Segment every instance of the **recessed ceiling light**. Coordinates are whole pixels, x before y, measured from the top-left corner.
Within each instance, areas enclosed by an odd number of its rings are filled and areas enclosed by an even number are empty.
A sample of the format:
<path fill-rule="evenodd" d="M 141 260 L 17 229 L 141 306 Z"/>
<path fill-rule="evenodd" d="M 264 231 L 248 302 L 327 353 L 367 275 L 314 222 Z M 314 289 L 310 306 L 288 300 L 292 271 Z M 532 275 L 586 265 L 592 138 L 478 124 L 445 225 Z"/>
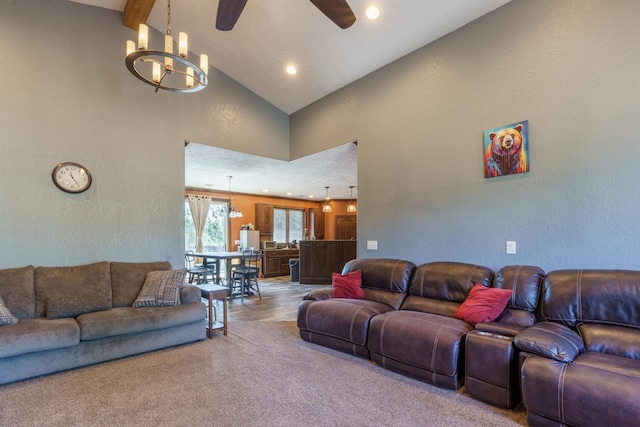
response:
<path fill-rule="evenodd" d="M 270 191 L 267 189 L 263 189 L 263 191 L 262 189 L 263 193 L 267 193 Z"/>
<path fill-rule="evenodd" d="M 368 18 L 373 20 L 379 17 L 380 13 L 379 9 L 375 6 L 371 6 L 367 8 L 365 13 Z"/>
<path fill-rule="evenodd" d="M 312 194 L 308 196 L 310 199 L 314 198 L 314 194 L 313 196 Z"/>
<path fill-rule="evenodd" d="M 296 66 L 290 65 L 286 67 L 286 72 L 291 75 L 295 75 L 297 72 Z"/>
<path fill-rule="evenodd" d="M 294 193 L 290 192 L 285 193 L 289 196 L 290 196 Z"/>

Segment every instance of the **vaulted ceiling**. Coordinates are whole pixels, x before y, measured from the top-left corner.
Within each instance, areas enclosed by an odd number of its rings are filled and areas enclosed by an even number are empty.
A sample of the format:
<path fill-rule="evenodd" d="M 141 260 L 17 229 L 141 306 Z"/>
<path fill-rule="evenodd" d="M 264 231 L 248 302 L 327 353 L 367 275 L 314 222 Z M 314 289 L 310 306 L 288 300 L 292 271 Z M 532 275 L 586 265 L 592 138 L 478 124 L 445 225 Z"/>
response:
<path fill-rule="evenodd" d="M 395 60 L 427 44 L 505 4 L 511 0 L 347 0 L 356 18 L 355 23 L 346 29 L 341 29 L 324 15 L 310 0 L 249 0 L 232 30 L 220 31 L 215 28 L 219 0 L 175 0 L 171 5 L 171 27 L 173 32 L 186 31 L 189 35 L 190 51 L 208 54 L 210 64 L 286 113 L 290 114 Z M 167 0 L 70 0 L 113 10 L 123 11 L 123 25 L 136 29 L 139 22 L 145 22 L 162 33 L 167 31 Z M 314 175 L 311 170 L 302 176 L 289 176 L 303 185 L 307 175 L 309 187 L 306 191 L 293 190 L 297 195 L 323 192 L 324 188 L 312 188 L 321 176 L 329 186 L 336 188 L 334 198 L 349 198 L 349 186 L 356 182 L 354 163 L 353 175 L 334 182 L 329 179 L 332 175 L 320 170 Z M 365 16 L 365 11 L 371 4 L 380 8 L 380 16 L 372 21 Z M 276 186 L 275 181 L 271 187 L 273 194 L 286 194 L 291 189 Z M 289 75 L 284 70 L 289 64 L 297 67 L 297 74 Z M 187 177 L 186 186 L 195 186 L 200 184 Z M 201 158 L 190 159 L 187 149 L 187 162 L 200 163 Z M 225 187 L 226 175 L 223 181 L 208 184 Z M 278 176 L 287 172 L 278 165 Z M 257 188 L 248 192 L 259 193 L 263 189 Z M 291 174 L 297 169 L 292 165 Z M 208 180 L 200 174 L 200 180 Z"/>

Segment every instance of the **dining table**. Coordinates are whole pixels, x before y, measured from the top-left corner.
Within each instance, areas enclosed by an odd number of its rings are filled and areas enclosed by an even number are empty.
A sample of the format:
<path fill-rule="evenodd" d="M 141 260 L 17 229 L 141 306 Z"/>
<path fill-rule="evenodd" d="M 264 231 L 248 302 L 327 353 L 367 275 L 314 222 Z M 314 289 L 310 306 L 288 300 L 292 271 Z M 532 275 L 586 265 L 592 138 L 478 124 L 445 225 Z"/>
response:
<path fill-rule="evenodd" d="M 213 261 L 216 267 L 215 274 L 215 283 L 220 285 L 222 281 L 221 274 L 221 262 L 225 261 L 225 285 L 230 287 L 231 281 L 232 261 L 236 259 L 242 259 L 243 255 L 243 252 L 233 251 L 215 251 L 211 252 L 195 252 L 193 256 L 203 258 L 203 265 L 206 267 L 209 262 Z"/>

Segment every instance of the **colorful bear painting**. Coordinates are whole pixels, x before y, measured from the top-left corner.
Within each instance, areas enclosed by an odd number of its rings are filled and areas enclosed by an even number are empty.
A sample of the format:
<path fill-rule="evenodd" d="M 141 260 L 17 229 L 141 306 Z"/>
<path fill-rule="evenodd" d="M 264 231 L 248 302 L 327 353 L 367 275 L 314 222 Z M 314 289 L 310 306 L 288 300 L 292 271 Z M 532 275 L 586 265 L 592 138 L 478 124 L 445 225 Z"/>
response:
<path fill-rule="evenodd" d="M 484 158 L 485 178 L 528 172 L 529 168 L 528 135 L 528 120 L 488 130 L 484 132 Z"/>

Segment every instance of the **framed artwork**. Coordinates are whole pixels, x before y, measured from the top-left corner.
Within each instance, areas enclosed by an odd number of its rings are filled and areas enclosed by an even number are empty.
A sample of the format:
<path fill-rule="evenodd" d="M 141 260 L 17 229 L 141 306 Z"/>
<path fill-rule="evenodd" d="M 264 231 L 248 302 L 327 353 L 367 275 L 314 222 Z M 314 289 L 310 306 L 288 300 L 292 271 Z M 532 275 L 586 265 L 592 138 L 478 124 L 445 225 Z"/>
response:
<path fill-rule="evenodd" d="M 487 130 L 484 133 L 484 162 L 485 178 L 528 172 L 529 168 L 528 125 L 528 120 L 519 122 Z"/>

